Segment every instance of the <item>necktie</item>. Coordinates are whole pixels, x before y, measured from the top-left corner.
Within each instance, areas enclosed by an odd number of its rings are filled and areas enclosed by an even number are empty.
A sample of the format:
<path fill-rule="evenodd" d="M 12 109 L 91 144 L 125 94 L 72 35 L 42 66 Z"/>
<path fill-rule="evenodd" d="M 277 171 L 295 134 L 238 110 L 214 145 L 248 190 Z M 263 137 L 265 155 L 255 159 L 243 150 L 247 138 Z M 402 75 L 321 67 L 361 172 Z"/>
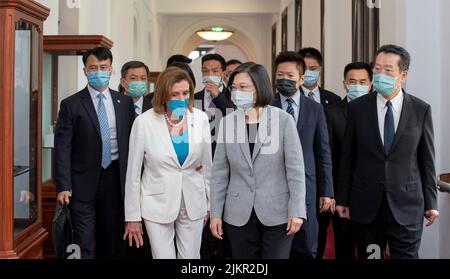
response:
<path fill-rule="evenodd" d="M 213 98 L 210 94 L 208 98 L 209 106 L 208 104 L 208 109 L 212 109 L 217 107 L 216 106 L 213 101 Z"/>
<path fill-rule="evenodd" d="M 100 126 L 101 133 L 102 139 L 102 159 L 101 166 L 105 169 L 110 165 L 112 161 L 111 156 L 111 141 L 110 137 L 109 126 L 106 110 L 103 100 L 106 97 L 102 94 L 98 94 L 97 97 L 99 99 L 98 104 L 97 113 Z"/>
<path fill-rule="evenodd" d="M 293 107 L 293 105 L 291 105 L 295 102 L 291 99 L 289 98 L 285 100 L 288 102 L 288 106 L 286 111 L 295 119 L 295 113 Z"/>
<path fill-rule="evenodd" d="M 315 98 L 315 96 L 313 92 L 311 90 L 308 94 L 308 97 L 313 100 L 315 100 L 314 96 Z"/>
<path fill-rule="evenodd" d="M 139 116 L 139 112 L 140 110 L 139 106 L 135 105 L 134 104 L 135 117 Z"/>
<path fill-rule="evenodd" d="M 384 144 L 385 154 L 388 155 L 391 150 L 395 134 L 394 117 L 393 115 L 392 104 L 389 100 L 386 104 L 387 110 L 385 117 L 384 132 Z"/>

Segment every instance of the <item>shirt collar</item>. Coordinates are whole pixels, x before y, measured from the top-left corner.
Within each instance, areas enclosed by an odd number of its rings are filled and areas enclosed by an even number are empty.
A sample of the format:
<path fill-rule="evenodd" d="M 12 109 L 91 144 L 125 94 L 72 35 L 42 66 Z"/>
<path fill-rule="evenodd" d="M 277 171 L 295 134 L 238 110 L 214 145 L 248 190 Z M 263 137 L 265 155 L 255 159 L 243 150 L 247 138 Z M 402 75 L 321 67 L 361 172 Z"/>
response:
<path fill-rule="evenodd" d="M 297 106 L 299 106 L 300 102 L 300 90 L 297 90 L 297 91 L 293 96 L 289 98 L 281 94 L 279 94 L 281 99 L 281 103 L 283 103 L 287 101 L 287 99 L 292 99 Z"/>
<path fill-rule="evenodd" d="M 320 94 L 319 86 L 317 85 L 313 90 L 309 90 L 309 89 L 303 86 L 302 87 L 303 91 L 306 95 L 307 97 L 309 93 L 310 92 L 312 91 L 313 92 L 315 96 L 319 96 Z"/>
<path fill-rule="evenodd" d="M 110 93 L 109 88 L 107 88 L 101 93 L 97 90 L 92 87 L 88 84 L 88 90 L 93 100 L 97 100 L 97 96 L 100 94 L 103 94 L 107 100 L 108 99 L 110 98 Z"/>
<path fill-rule="evenodd" d="M 401 89 L 397 96 L 390 100 L 392 104 L 393 110 L 397 112 L 400 111 L 402 104 L 403 104 L 404 96 L 403 90 Z M 380 93 L 377 93 L 377 98 L 378 102 L 382 105 L 382 108 L 385 108 L 387 101 Z"/>

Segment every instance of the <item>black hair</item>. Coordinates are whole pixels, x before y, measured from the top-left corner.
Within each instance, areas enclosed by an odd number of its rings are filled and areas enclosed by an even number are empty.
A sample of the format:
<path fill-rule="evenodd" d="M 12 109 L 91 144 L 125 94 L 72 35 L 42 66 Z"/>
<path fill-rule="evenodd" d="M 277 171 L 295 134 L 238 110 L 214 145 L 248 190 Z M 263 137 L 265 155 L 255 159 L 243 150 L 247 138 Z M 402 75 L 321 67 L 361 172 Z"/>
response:
<path fill-rule="evenodd" d="M 108 60 L 109 59 L 112 65 L 113 59 L 113 57 L 111 52 L 110 49 L 109 49 L 105 47 L 96 47 L 84 53 L 82 60 L 83 60 L 84 65 L 85 67 L 89 56 L 93 55 L 100 61 Z"/>
<path fill-rule="evenodd" d="M 398 55 L 400 57 L 399 64 L 400 71 L 405 71 L 409 70 L 411 60 L 410 55 L 407 50 L 402 47 L 396 45 L 388 44 L 390 45 L 385 45 L 381 47 L 377 50 L 376 56 L 377 56 L 382 53 L 389 53 Z"/>
<path fill-rule="evenodd" d="M 174 54 L 176 55 L 173 55 L 167 60 L 166 67 L 168 67 L 175 62 L 179 62 L 188 64 L 192 62 L 192 59 L 189 58 L 184 55 L 178 54 Z"/>
<path fill-rule="evenodd" d="M 230 76 L 228 84 L 228 88 L 230 88 L 236 76 L 241 73 L 247 73 L 250 77 L 256 89 L 255 93 L 257 96 L 255 106 L 262 107 L 272 104 L 274 96 L 271 83 L 269 76 L 265 67 L 259 64 L 252 62 L 248 62 L 240 65 Z"/>
<path fill-rule="evenodd" d="M 191 68 L 188 64 L 180 62 L 174 62 L 167 67 L 176 67 L 181 69 L 185 71 L 189 76 L 193 83 L 195 89 L 196 85 L 196 82 L 195 77 Z"/>
<path fill-rule="evenodd" d="M 305 58 L 310 58 L 314 59 L 318 62 L 319 66 L 322 66 L 323 64 L 323 57 L 320 51 L 315 48 L 309 47 L 308 47 L 300 50 L 299 53 L 301 55 Z"/>
<path fill-rule="evenodd" d="M 121 71 L 121 78 L 125 78 L 128 73 L 129 69 L 145 68 L 148 77 L 150 75 L 150 71 L 147 65 L 144 63 L 140 61 L 129 61 L 122 66 Z M 125 90 L 121 84 L 119 84 L 118 91 L 124 94 Z"/>
<path fill-rule="evenodd" d="M 279 65 L 286 62 L 290 62 L 297 63 L 297 66 L 299 70 L 300 75 L 303 75 L 305 72 L 306 66 L 305 62 L 303 58 L 299 53 L 291 51 L 286 51 L 279 53 L 275 60 L 275 72 Z"/>
<path fill-rule="evenodd" d="M 353 62 L 346 65 L 346 66 L 344 70 L 344 79 L 348 78 L 347 77 L 347 74 L 352 70 L 366 70 L 369 76 L 370 81 L 374 80 L 373 79 L 373 73 L 372 69 L 370 65 L 364 62 Z"/>
<path fill-rule="evenodd" d="M 232 59 L 228 61 L 227 61 L 225 65 L 225 68 L 231 65 L 233 65 L 237 64 L 241 65 L 244 64 L 240 61 L 236 59 Z"/>
<path fill-rule="evenodd" d="M 214 60 L 220 62 L 223 71 L 226 67 L 226 62 L 224 58 L 219 54 L 208 54 L 204 56 L 203 55 L 202 61 L 202 65 L 206 62 L 212 60 Z"/>

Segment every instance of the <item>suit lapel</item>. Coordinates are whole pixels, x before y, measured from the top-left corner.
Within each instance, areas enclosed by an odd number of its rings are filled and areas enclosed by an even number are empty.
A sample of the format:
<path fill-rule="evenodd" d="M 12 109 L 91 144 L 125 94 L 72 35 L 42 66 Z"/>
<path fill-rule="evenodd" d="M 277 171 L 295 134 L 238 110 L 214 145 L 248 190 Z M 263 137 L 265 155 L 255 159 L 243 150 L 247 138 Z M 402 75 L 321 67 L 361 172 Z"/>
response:
<path fill-rule="evenodd" d="M 348 102 L 347 98 L 343 98 L 345 99 L 341 102 L 343 103 L 341 104 L 343 109 L 342 110 L 343 116 L 345 121 L 346 119 L 347 121 L 348 109 Z"/>
<path fill-rule="evenodd" d="M 157 124 L 157 129 L 155 129 L 155 132 L 160 133 L 160 137 L 163 142 L 163 144 L 166 149 L 167 153 L 171 159 L 172 159 L 174 164 L 181 168 L 180 164 L 175 151 L 173 145 L 169 131 L 168 127 L 167 126 L 166 121 L 163 115 L 154 113 L 156 122 Z"/>
<path fill-rule="evenodd" d="M 268 108 L 269 107 L 265 107 L 262 111 L 261 117 L 260 118 L 259 127 L 253 153 L 252 162 L 254 162 L 256 157 L 258 154 L 262 146 L 265 142 L 268 136 L 271 135 L 271 113 Z"/>
<path fill-rule="evenodd" d="M 87 87 L 86 87 L 83 92 L 82 97 L 82 103 L 88 114 L 100 138 L 101 138 L 101 135 L 99 121 L 91 96 Z"/>
<path fill-rule="evenodd" d="M 411 116 L 412 107 L 411 104 L 411 99 L 409 95 L 407 95 L 404 91 L 404 97 L 402 109 L 398 126 L 391 149 L 391 153 L 392 152 L 398 143 L 407 126 L 407 124 Z"/>
<path fill-rule="evenodd" d="M 385 153 L 383 142 L 381 138 L 378 120 L 377 96 L 377 94 L 375 91 L 372 95 L 371 99 L 369 100 L 370 102 L 369 120 L 370 126 L 368 127 L 375 127 L 377 140 L 379 147 L 383 153 L 384 155 Z"/>
<path fill-rule="evenodd" d="M 112 100 L 115 112 L 116 124 L 117 137 L 117 141 L 120 142 L 120 137 L 122 129 L 122 122 L 125 115 L 129 115 L 129 113 L 124 113 L 126 112 L 122 109 L 124 104 L 122 104 L 119 98 L 119 93 L 114 91 L 110 90 L 110 93 Z"/>
<path fill-rule="evenodd" d="M 300 101 L 299 114 L 297 124 L 297 129 L 299 133 L 302 129 L 307 118 L 307 97 L 302 93 L 300 96 Z M 311 101 L 313 101 L 312 99 Z"/>
<path fill-rule="evenodd" d="M 251 168 L 253 167 L 252 160 L 250 153 L 250 148 L 249 148 L 247 131 L 246 126 L 245 115 L 243 111 L 239 110 L 237 112 L 237 117 L 234 117 L 234 136 L 233 140 L 236 139 L 239 144 L 239 145 L 244 156 Z M 242 138 L 242 136 L 243 135 L 246 137 Z"/>

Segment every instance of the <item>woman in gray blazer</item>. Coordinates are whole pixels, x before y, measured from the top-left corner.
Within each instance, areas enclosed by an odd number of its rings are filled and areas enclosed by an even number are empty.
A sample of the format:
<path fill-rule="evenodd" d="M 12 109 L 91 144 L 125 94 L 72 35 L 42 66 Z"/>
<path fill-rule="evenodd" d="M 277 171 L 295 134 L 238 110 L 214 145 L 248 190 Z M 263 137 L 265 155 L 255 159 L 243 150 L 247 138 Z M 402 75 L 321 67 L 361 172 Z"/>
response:
<path fill-rule="evenodd" d="M 264 67 L 254 63 L 245 63 L 237 68 L 230 77 L 229 84 L 232 100 L 238 109 L 221 120 L 213 166 L 211 190 L 211 219 L 210 228 L 215 238 L 222 239 L 222 219 L 231 244 L 232 257 L 238 259 L 261 259 L 274 258 L 278 259 L 289 258 L 293 236 L 300 228 L 306 216 L 305 193 L 305 179 L 302 149 L 299 137 L 296 131 L 294 119 L 288 113 L 271 106 L 273 94 L 269 77 Z"/>

